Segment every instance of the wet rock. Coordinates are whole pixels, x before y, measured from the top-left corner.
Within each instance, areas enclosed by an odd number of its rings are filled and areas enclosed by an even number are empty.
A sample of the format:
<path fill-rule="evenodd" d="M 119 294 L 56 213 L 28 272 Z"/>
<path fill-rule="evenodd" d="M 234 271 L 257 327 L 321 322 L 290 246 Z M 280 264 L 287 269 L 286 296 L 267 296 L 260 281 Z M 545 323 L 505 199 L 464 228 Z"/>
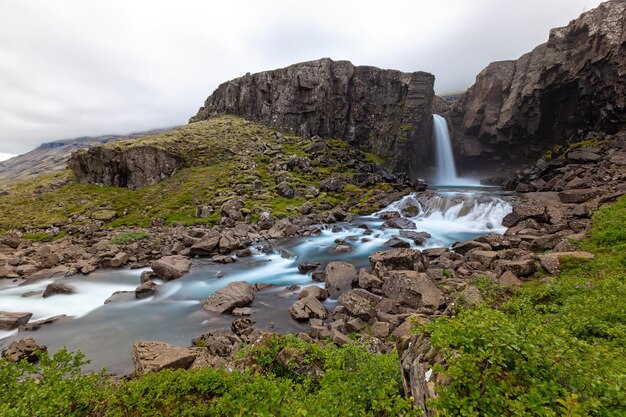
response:
<path fill-rule="evenodd" d="M 32 313 L 26 312 L 0 312 L 0 330 L 4 330 L 7 331 L 17 329 L 19 326 L 27 324 L 32 316 Z"/>
<path fill-rule="evenodd" d="M 400 234 L 401 237 L 413 240 L 417 245 L 421 245 L 425 243 L 427 239 L 431 238 L 430 234 L 426 232 L 418 232 L 406 230 L 402 230 L 401 229 Z"/>
<path fill-rule="evenodd" d="M 393 219 L 401 217 L 401 214 L 397 211 L 385 211 L 387 212 L 382 212 L 378 214 L 378 217 L 381 219 L 386 220 Z"/>
<path fill-rule="evenodd" d="M 313 318 L 326 319 L 328 315 L 328 311 L 318 299 L 312 296 L 308 296 L 295 302 L 288 310 L 292 317 L 296 320 L 306 320 Z"/>
<path fill-rule="evenodd" d="M 222 314 L 231 311 L 235 308 L 248 306 L 254 300 L 254 287 L 245 281 L 237 281 L 229 284 L 208 297 L 203 303 L 203 308 L 208 311 Z"/>
<path fill-rule="evenodd" d="M 380 277 L 388 271 L 397 270 L 411 270 L 423 272 L 427 269 L 428 263 L 427 259 L 422 255 L 421 251 L 415 249 L 399 248 L 381 252 L 376 252 L 368 257 L 375 274 Z"/>
<path fill-rule="evenodd" d="M 116 291 L 109 297 L 104 301 L 104 304 L 118 303 L 131 301 L 136 298 L 135 296 L 135 292 L 133 291 Z"/>
<path fill-rule="evenodd" d="M 128 263 L 129 256 L 127 253 L 123 252 L 119 252 L 112 258 L 110 262 L 110 266 L 113 268 L 117 268 L 122 267 Z"/>
<path fill-rule="evenodd" d="M 385 242 L 384 246 L 391 248 L 409 248 L 410 244 L 404 240 L 401 239 L 396 237 L 392 237 L 392 238 Z"/>
<path fill-rule="evenodd" d="M 387 220 L 383 223 L 383 227 L 397 229 L 416 229 L 416 224 L 412 221 L 406 218 L 401 217 L 392 218 Z"/>
<path fill-rule="evenodd" d="M 268 231 L 269 238 L 280 238 L 294 235 L 299 231 L 299 226 L 292 223 L 290 219 L 284 218 L 275 223 Z"/>
<path fill-rule="evenodd" d="M 255 311 L 251 308 L 247 307 L 243 307 L 241 308 L 236 308 L 232 310 L 232 314 L 235 316 L 250 316 Z"/>
<path fill-rule="evenodd" d="M 60 314 L 62 315 L 57 315 L 43 319 L 29 322 L 25 324 L 19 326 L 19 331 L 35 331 L 45 325 L 50 324 L 63 319 L 68 318 L 68 316 L 64 314 Z"/>
<path fill-rule="evenodd" d="M 132 358 L 136 373 L 143 373 L 156 372 L 165 369 L 186 369 L 190 368 L 197 356 L 196 352 L 188 348 L 177 346 L 162 342 L 154 341 L 138 341 L 133 344 L 132 353 Z"/>
<path fill-rule="evenodd" d="M 304 288 L 299 294 L 300 299 L 308 297 L 314 297 L 321 301 L 326 300 L 330 295 L 327 290 L 316 285 L 312 285 Z"/>
<path fill-rule="evenodd" d="M 37 352 L 46 352 L 48 348 L 44 345 L 38 345 L 33 338 L 29 337 L 13 341 L 9 346 L 9 347 L 2 352 L 2 357 L 10 362 L 17 363 L 24 359 L 31 363 L 37 362 L 38 357 Z"/>
<path fill-rule="evenodd" d="M 351 264 L 339 261 L 337 261 L 328 263 L 325 269 L 325 284 L 331 297 L 335 298 L 342 293 L 352 288 L 357 281 L 358 277 L 355 267 Z"/>
<path fill-rule="evenodd" d="M 56 295 L 69 295 L 75 293 L 75 289 L 69 285 L 58 282 L 53 282 L 47 286 L 42 296 L 43 298 L 47 298 Z"/>
<path fill-rule="evenodd" d="M 436 309 L 443 304 L 444 300 L 443 294 L 432 281 L 428 278 L 427 274 L 416 271 L 403 271 L 389 271 L 382 288 L 385 295 L 399 303 L 415 308 L 426 307 Z"/>
<path fill-rule="evenodd" d="M 150 297 L 156 295 L 158 285 L 154 281 L 149 280 L 139 285 L 135 290 L 135 297 L 138 299 L 142 299 Z"/>
<path fill-rule="evenodd" d="M 317 263 L 302 263 L 298 265 L 298 269 L 300 273 L 305 274 L 309 272 L 313 271 L 320 267 L 321 264 L 316 262 Z"/>
<path fill-rule="evenodd" d="M 171 281 L 179 278 L 190 271 L 192 263 L 190 259 L 180 255 L 173 255 L 171 256 L 166 256 L 158 260 L 151 263 L 151 268 L 157 276 L 165 281 Z"/>

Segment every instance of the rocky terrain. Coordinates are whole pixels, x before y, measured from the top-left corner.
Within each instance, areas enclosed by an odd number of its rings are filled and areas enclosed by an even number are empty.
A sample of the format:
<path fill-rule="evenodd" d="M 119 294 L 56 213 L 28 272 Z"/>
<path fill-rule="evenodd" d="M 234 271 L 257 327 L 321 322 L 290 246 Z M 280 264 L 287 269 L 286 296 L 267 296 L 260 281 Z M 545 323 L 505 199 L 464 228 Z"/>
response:
<path fill-rule="evenodd" d="M 505 171 L 524 166 L 537 158 L 554 145 L 565 145 L 580 141 L 590 132 L 601 131 L 614 134 L 625 122 L 626 92 L 623 81 L 626 70 L 626 2 L 619 0 L 604 2 L 597 8 L 585 13 L 565 27 L 553 29 L 547 42 L 516 60 L 495 62 L 487 66 L 476 78 L 476 82 L 458 101 L 448 115 L 459 164 L 466 172 L 487 170 L 493 175 L 495 170 Z M 484 163 L 485 159 L 492 161 L 487 167 Z"/>
<path fill-rule="evenodd" d="M 83 137 L 44 143 L 34 150 L 6 161 L 0 163 L 0 182 L 33 178 L 41 174 L 49 174 L 62 171 L 66 169 L 68 161 L 72 153 L 78 150 L 122 139 L 129 139 L 138 138 L 158 132 L 160 130 L 152 130 L 146 132 L 136 133 L 122 136 L 120 135 L 110 135 L 94 137 Z"/>
<path fill-rule="evenodd" d="M 413 178 L 427 174 L 433 159 L 432 134 L 432 108 L 434 96 L 434 75 L 422 72 L 406 73 L 367 66 L 355 66 L 347 61 L 336 61 L 326 58 L 320 60 L 301 63 L 281 69 L 254 74 L 249 74 L 222 84 L 208 97 L 204 105 L 190 121 L 194 122 L 225 114 L 231 114 L 286 129 L 305 137 L 341 138 L 363 150 L 375 153 L 385 159 L 392 171 L 403 171 Z"/>

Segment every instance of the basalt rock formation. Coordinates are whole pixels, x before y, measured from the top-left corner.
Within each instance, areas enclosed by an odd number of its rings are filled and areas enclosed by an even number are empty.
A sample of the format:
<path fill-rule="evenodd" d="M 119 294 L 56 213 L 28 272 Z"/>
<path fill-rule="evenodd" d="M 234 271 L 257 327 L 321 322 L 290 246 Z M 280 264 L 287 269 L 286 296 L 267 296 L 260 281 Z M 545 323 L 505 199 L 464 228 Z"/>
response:
<path fill-rule="evenodd" d="M 306 137 L 318 135 L 324 138 L 341 138 L 364 150 L 372 152 L 388 160 L 392 169 L 406 172 L 413 177 L 423 172 L 424 167 L 432 161 L 432 111 L 434 75 L 422 72 L 405 73 L 394 70 L 385 70 L 369 66 L 355 66 L 347 61 L 336 61 L 327 58 L 296 64 L 285 68 L 253 74 L 249 74 L 221 84 L 208 98 L 190 122 L 204 120 L 220 114 L 231 114 L 286 129 Z"/>
<path fill-rule="evenodd" d="M 451 124 L 459 163 L 466 172 L 474 168 L 494 170 L 501 166 L 518 167 L 535 160 L 546 150 L 554 146 L 576 142 L 592 131 L 616 132 L 626 121 L 626 85 L 623 80 L 626 73 L 626 0 L 614 0 L 605 3 L 573 20 L 568 26 L 551 30 L 548 41 L 514 61 L 493 62 L 477 76 L 476 82 L 461 98 L 447 116 Z M 484 160 L 495 161 L 491 166 L 485 166 Z"/>

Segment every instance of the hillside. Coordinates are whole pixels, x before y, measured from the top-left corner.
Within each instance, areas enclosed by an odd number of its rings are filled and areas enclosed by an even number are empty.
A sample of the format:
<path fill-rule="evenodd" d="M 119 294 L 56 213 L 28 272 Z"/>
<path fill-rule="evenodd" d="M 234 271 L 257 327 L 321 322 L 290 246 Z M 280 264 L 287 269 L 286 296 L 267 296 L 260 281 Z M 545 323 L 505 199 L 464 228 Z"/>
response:
<path fill-rule="evenodd" d="M 15 181 L 7 185 L 7 194 L 0 196 L 0 211 L 5 214 L 0 221 L 0 231 L 14 228 L 24 231 L 58 226 L 84 224 L 101 218 L 110 226 L 132 225 L 147 226 L 156 221 L 171 225 L 181 222 L 188 224 L 202 223 L 215 224 L 221 220 L 221 205 L 232 198 L 241 199 L 243 214 L 251 221 L 257 220 L 265 212 L 280 217 L 300 212 L 322 212 L 341 206 L 368 213 L 378 208 L 374 197 L 392 188 L 377 184 L 381 179 L 375 168 L 376 157 L 353 149 L 341 140 L 307 140 L 291 135 L 284 135 L 271 128 L 230 116 L 226 116 L 196 123 L 136 140 L 117 141 L 76 153 L 70 163 L 76 173 L 68 170 L 23 181 Z M 106 174 L 115 163 L 102 157 L 109 154 L 120 156 L 133 151 L 147 153 L 160 152 L 178 161 L 179 167 L 168 176 L 161 172 L 155 177 L 159 182 L 135 190 L 114 185 L 124 185 Z M 153 167 L 144 160 L 141 165 L 134 165 L 144 173 Z"/>
<path fill-rule="evenodd" d="M 158 132 L 161 130 L 150 130 L 150 131 L 125 135 L 108 135 L 93 137 L 83 137 L 67 139 L 44 143 L 37 148 L 27 153 L 12 158 L 6 161 L 0 162 L 0 182 L 18 179 L 26 179 L 35 177 L 41 174 L 49 174 L 61 171 L 66 169 L 67 162 L 71 154 L 78 150 L 122 139 L 129 139 L 138 138 Z"/>

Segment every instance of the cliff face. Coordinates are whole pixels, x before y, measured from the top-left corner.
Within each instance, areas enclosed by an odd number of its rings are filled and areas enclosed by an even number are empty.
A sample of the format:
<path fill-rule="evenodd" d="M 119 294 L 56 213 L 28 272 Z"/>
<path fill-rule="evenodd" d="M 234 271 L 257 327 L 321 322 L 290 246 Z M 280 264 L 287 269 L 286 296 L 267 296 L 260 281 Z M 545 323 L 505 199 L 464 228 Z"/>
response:
<path fill-rule="evenodd" d="M 626 121 L 625 105 L 626 100 L 626 0 L 604 2 L 597 8 L 582 15 L 565 27 L 551 30 L 548 42 L 537 47 L 517 60 L 492 63 L 479 74 L 474 84 L 447 115 L 452 127 L 456 150 L 461 167 L 467 170 L 480 164 L 489 170 L 501 166 L 519 166 L 535 159 L 552 146 L 580 140 L 589 132 L 599 130 L 614 134 Z M 493 162 L 485 167 L 485 160 Z"/>
<path fill-rule="evenodd" d="M 376 153 L 389 161 L 392 169 L 408 172 L 413 177 L 424 174 L 432 160 L 432 110 L 434 75 L 422 72 L 406 73 L 366 66 L 355 66 L 348 61 L 321 60 L 297 64 L 281 69 L 243 76 L 220 85 L 208 98 L 190 122 L 202 120 L 221 114 L 231 114 L 286 129 L 307 137 L 318 135 L 324 138 L 342 138 L 362 149 Z"/>
<path fill-rule="evenodd" d="M 74 172 L 79 183 L 103 184 L 109 186 L 139 188 L 154 184 L 172 175 L 177 171 L 185 166 L 185 161 L 157 147 L 145 146 L 134 147 L 127 149 L 97 146 L 73 153 L 68 162 L 68 167 Z"/>

